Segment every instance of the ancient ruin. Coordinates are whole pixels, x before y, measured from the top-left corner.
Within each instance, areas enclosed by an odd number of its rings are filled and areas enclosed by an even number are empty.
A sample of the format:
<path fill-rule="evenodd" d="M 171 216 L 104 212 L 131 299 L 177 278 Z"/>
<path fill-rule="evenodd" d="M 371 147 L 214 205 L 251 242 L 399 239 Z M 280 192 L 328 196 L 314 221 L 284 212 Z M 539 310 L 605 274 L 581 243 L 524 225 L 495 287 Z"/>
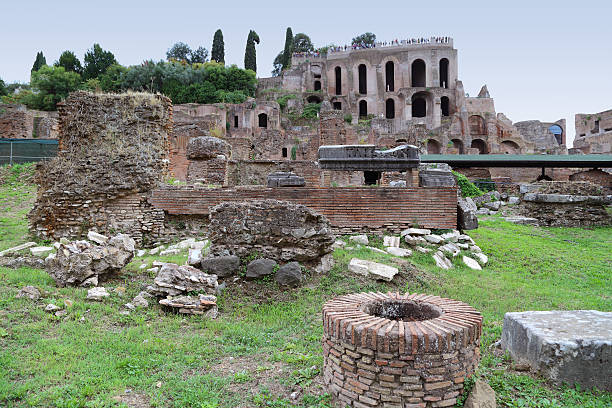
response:
<path fill-rule="evenodd" d="M 341 296 L 327 302 L 323 308 L 323 322 L 324 382 L 332 396 L 341 404 L 351 407 L 367 407 L 404 406 L 436 407 L 453 406 L 462 392 L 465 378 L 474 373 L 480 358 L 479 346 L 482 327 L 482 315 L 465 303 L 424 294 L 374 293 L 360 293 Z"/>
<path fill-rule="evenodd" d="M 590 153 L 601 154 L 612 154 L 612 110 L 609 110 L 592 114 L 576 114 L 575 121 L 576 136 L 573 145 L 574 149 L 586 154 Z"/>

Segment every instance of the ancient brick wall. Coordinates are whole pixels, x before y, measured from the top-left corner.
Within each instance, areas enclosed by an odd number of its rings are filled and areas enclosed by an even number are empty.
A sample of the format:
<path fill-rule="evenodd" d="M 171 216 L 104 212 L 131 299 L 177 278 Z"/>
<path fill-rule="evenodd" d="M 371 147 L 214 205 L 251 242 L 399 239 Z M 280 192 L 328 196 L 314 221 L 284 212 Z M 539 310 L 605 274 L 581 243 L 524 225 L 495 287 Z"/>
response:
<path fill-rule="evenodd" d="M 37 199 L 29 217 L 31 231 L 41 238 L 77 237 L 87 233 L 88 229 L 94 228 L 103 233 L 125 232 L 140 243 L 146 235 L 159 234 L 163 224 L 163 213 L 147 204 L 147 192 L 158 186 L 167 171 L 168 136 L 172 126 L 172 107 L 169 99 L 159 95 L 133 93 L 120 95 L 74 92 L 58 107 L 60 120 L 58 156 L 53 160 L 38 164 L 36 180 L 39 186 Z"/>
<path fill-rule="evenodd" d="M 0 104 L 0 138 L 28 138 L 32 136 L 33 122 L 33 114 L 22 105 L 16 105 Z"/>
<path fill-rule="evenodd" d="M 195 215 L 208 216 L 211 207 L 223 202 L 256 200 L 266 198 L 292 202 L 304 205 L 326 216 L 336 232 L 345 233 L 368 230 L 381 232 L 386 231 L 399 232 L 408 227 L 417 225 L 427 228 L 456 229 L 457 213 L 457 192 L 455 187 L 430 189 L 426 188 L 374 188 L 362 187 L 328 188 L 290 187 L 276 188 L 252 187 L 214 189 L 189 187 L 172 187 L 168 186 L 153 191 L 150 202 L 155 208 L 164 210 L 170 215 Z"/>
<path fill-rule="evenodd" d="M 612 194 L 612 173 L 608 172 L 598 169 L 590 169 L 592 170 L 583 171 L 570 175 L 569 178 L 570 181 L 587 181 L 598 185 L 603 187 L 604 191 L 608 194 Z"/>

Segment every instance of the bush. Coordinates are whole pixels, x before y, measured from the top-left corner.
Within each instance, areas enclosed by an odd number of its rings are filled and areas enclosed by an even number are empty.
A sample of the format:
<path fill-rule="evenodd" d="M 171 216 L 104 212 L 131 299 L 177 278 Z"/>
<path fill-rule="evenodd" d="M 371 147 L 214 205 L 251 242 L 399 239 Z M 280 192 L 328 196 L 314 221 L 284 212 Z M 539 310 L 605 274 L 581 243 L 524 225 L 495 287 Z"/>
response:
<path fill-rule="evenodd" d="M 81 76 L 75 72 L 66 72 L 63 67 L 53 67 L 45 65 L 37 71 L 32 72 L 31 79 L 31 86 L 34 92 L 24 96 L 23 103 L 32 109 L 52 111 L 56 109 L 57 103 L 66 98 L 70 92 L 77 90 L 81 85 Z"/>
<path fill-rule="evenodd" d="M 456 179 L 458 187 L 460 188 L 462 197 L 477 197 L 483 195 L 483 192 L 473 183 L 468 180 L 466 176 L 462 174 L 455 171 L 452 172 Z"/>
<path fill-rule="evenodd" d="M 352 114 L 345 114 L 344 117 L 344 121 L 349 124 L 353 123 L 352 122 Z"/>
<path fill-rule="evenodd" d="M 479 179 L 474 181 L 474 184 L 484 193 L 491 191 L 495 191 L 496 190 L 496 186 L 494 182 L 490 179 Z"/>
<path fill-rule="evenodd" d="M 298 97 L 294 94 L 287 94 L 280 97 L 276 100 L 280 107 L 283 111 L 286 109 L 288 102 L 289 99 L 295 99 Z"/>
<path fill-rule="evenodd" d="M 308 103 L 304 108 L 301 116 L 304 118 L 312 119 L 317 117 L 321 107 L 321 103 Z"/>

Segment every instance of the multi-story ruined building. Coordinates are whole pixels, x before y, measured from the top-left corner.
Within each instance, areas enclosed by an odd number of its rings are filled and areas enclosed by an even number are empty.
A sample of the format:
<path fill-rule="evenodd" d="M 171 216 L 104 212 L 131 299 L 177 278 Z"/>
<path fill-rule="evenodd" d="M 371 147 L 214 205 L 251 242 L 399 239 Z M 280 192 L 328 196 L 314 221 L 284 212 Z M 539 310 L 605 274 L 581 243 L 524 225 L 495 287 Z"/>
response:
<path fill-rule="evenodd" d="M 574 149 L 578 150 L 583 153 L 606 154 L 612 153 L 612 110 L 609 110 L 592 114 L 575 114 L 575 121 L 576 136 L 573 143 Z"/>
<path fill-rule="evenodd" d="M 327 99 L 334 109 L 341 111 L 350 118 L 353 125 L 359 124 L 359 119 L 368 119 L 379 145 L 388 145 L 417 139 L 428 153 L 469 153 L 476 154 L 499 153 L 543 153 L 566 154 L 565 142 L 566 135 L 565 120 L 549 123 L 531 121 L 514 124 L 503 115 L 495 112 L 494 102 L 484 85 L 477 97 L 468 97 L 458 76 L 458 57 L 452 39 L 444 36 L 415 42 L 394 42 L 390 45 L 356 49 L 350 47 L 323 54 L 293 55 L 292 68 L 283 72 L 280 77 L 260 80 L 259 90 L 278 88 L 301 95 L 306 103 L 318 103 Z"/>

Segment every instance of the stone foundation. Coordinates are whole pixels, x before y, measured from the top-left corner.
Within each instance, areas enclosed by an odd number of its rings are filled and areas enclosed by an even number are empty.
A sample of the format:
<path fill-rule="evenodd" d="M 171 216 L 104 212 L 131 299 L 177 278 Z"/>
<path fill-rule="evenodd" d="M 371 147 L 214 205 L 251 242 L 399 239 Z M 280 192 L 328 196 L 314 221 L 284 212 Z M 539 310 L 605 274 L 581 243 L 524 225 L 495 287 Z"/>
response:
<path fill-rule="evenodd" d="M 372 407 L 446 407 L 455 405 L 458 396 L 462 393 L 465 378 L 473 374 L 480 358 L 479 346 L 482 327 L 482 315 L 467 304 L 453 300 L 422 294 L 401 295 L 397 293 L 361 293 L 342 296 L 327 302 L 323 308 L 324 335 L 323 340 L 324 364 L 324 382 L 338 405 L 357 408 Z"/>

